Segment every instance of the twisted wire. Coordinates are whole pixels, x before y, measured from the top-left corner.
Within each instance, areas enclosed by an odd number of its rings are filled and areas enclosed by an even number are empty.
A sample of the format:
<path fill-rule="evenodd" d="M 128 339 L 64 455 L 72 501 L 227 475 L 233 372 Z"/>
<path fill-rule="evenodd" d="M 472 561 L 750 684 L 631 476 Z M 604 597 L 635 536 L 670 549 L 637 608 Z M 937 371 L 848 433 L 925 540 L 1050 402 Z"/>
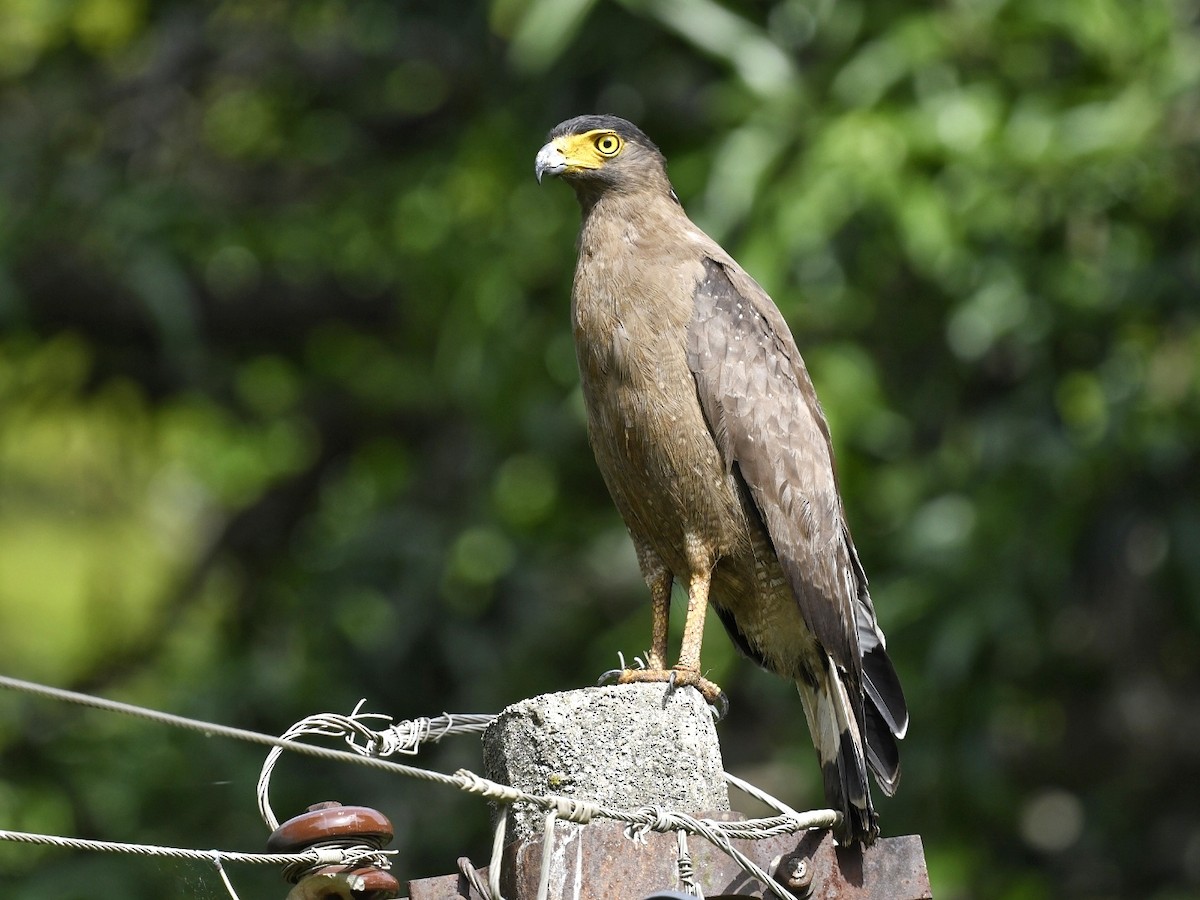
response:
<path fill-rule="evenodd" d="M 457 865 L 460 872 L 467 880 L 471 889 L 475 891 L 482 900 L 492 900 L 490 889 L 474 866 L 469 858 L 464 856 L 457 859 Z"/>
<path fill-rule="evenodd" d="M 695 873 L 693 860 L 688 846 L 687 833 L 683 830 L 676 831 L 677 839 L 677 868 L 679 881 L 685 892 L 702 900 L 704 900 L 704 895 L 702 890 L 695 880 Z"/>
<path fill-rule="evenodd" d="M 413 753 L 425 740 L 437 740 L 450 733 L 480 731 L 495 717 L 486 715 L 450 716 L 401 722 L 382 730 L 368 727 L 367 721 L 391 717 L 361 712 L 361 702 L 350 716 L 319 714 L 296 723 L 280 738 L 0 676 L 0 687 L 133 716 L 199 732 L 272 746 L 259 781 L 260 812 L 273 829 L 279 826 L 266 798 L 272 768 L 283 750 L 331 760 L 344 761 L 457 788 L 503 804 L 526 803 L 569 820 L 584 823 L 597 816 L 627 823 L 626 837 L 644 843 L 647 832 L 684 832 L 705 837 L 783 900 L 796 900 L 782 885 L 730 843 L 732 838 L 756 840 L 809 829 L 837 827 L 842 815 L 831 809 L 799 814 L 763 791 L 753 794 L 782 812 L 778 816 L 735 822 L 717 822 L 650 806 L 628 811 L 555 795 L 538 795 L 498 783 L 464 769 L 450 775 L 380 758 L 383 753 Z M 0 831 L 0 839 L 56 844 L 75 849 L 96 849 L 152 855 L 161 848 Z M 167 848 L 183 858 L 245 862 L 286 862 L 288 857 L 303 857 L 316 863 L 318 854 L 244 854 Z M 500 815 L 494 840 L 488 887 L 490 900 L 503 900 L 498 886 L 505 817 Z M 351 749 L 351 753 L 300 742 L 298 737 L 313 736 L 341 738 Z M 725 774 L 730 783 L 742 789 L 745 782 Z"/>

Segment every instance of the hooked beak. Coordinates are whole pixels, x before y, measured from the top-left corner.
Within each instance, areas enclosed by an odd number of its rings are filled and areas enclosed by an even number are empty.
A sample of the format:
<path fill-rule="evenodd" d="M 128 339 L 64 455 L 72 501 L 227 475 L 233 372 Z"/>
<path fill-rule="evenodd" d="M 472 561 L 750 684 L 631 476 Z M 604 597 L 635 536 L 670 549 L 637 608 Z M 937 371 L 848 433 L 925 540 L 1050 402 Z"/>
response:
<path fill-rule="evenodd" d="M 535 173 L 539 184 L 545 174 L 559 175 L 567 169 L 567 162 L 563 152 L 555 142 L 550 142 L 543 146 L 537 154 L 535 162 Z"/>

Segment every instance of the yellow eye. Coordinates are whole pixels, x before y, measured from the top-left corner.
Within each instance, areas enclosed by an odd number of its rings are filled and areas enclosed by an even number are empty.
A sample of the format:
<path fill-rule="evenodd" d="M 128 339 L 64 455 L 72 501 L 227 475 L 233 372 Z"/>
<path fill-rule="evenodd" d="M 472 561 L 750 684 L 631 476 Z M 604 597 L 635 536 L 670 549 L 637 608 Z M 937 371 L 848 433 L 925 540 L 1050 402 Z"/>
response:
<path fill-rule="evenodd" d="M 605 133 L 596 137 L 594 141 L 594 145 L 597 151 L 602 155 L 608 157 L 614 156 L 620 151 L 622 144 L 621 140 L 616 134 L 610 133 Z"/>

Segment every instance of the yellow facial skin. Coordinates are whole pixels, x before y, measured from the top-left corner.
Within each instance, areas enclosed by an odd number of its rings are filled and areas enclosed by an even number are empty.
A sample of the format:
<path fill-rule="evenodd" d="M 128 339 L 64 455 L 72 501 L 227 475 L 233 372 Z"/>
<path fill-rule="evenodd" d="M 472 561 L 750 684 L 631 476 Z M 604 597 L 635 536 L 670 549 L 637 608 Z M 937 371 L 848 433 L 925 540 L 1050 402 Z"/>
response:
<path fill-rule="evenodd" d="M 539 182 L 545 173 L 556 175 L 571 175 L 601 168 L 607 161 L 619 155 L 625 147 L 624 139 L 612 130 L 594 130 L 581 134 L 572 134 L 559 137 L 542 147 L 536 158 L 536 172 Z"/>

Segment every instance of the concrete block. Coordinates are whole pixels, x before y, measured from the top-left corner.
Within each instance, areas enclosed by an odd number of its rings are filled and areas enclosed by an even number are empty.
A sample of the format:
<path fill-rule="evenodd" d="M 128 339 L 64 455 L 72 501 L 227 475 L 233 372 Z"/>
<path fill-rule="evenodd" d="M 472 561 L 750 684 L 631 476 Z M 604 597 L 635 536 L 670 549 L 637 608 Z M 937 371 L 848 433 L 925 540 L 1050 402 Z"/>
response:
<path fill-rule="evenodd" d="M 666 684 L 632 684 L 590 688 L 534 697 L 507 707 L 483 734 L 485 777 L 532 793 L 559 795 L 626 809 L 655 804 L 680 812 L 729 810 L 729 801 L 719 746 L 709 706 L 694 688 L 667 689 Z M 541 837 L 544 813 L 525 804 L 515 804 L 508 821 L 507 841 Z"/>

